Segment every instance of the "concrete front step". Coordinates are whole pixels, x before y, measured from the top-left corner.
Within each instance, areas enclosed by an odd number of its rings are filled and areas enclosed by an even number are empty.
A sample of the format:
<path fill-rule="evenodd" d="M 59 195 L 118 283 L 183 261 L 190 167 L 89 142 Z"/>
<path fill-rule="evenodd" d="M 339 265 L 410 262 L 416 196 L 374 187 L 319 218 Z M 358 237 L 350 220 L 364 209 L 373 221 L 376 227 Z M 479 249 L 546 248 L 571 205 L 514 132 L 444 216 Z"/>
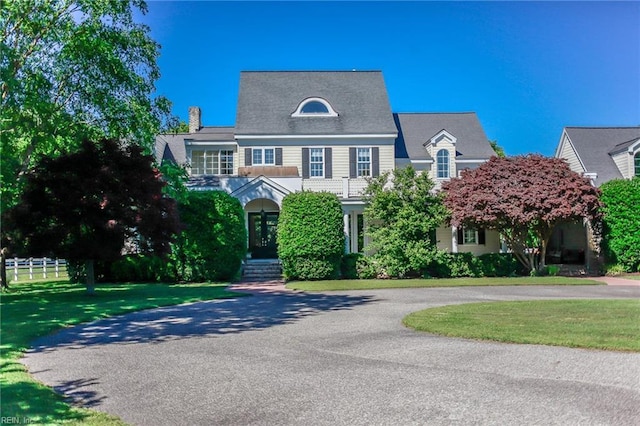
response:
<path fill-rule="evenodd" d="M 278 280 L 282 278 L 282 269 L 279 260 L 258 260 L 250 259 L 252 260 L 247 260 L 243 266 L 243 279 L 250 280 Z"/>

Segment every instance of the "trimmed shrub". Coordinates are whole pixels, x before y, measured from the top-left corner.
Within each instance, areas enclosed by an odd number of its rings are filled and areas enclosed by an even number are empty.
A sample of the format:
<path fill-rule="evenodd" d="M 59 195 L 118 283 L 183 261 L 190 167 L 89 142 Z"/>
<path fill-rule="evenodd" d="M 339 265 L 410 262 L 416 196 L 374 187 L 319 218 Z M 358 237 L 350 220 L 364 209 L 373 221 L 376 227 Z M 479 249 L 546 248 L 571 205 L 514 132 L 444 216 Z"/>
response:
<path fill-rule="evenodd" d="M 603 209 L 603 244 L 606 258 L 608 263 L 621 265 L 626 272 L 634 272 L 640 269 L 640 177 L 635 177 L 631 180 L 625 180 L 621 179 L 608 181 L 601 186 L 602 193 L 601 200 L 604 204 Z"/>
<path fill-rule="evenodd" d="M 247 235 L 244 220 L 244 211 L 240 203 L 237 199 L 222 191 L 194 191 L 186 194 L 182 203 L 178 205 L 180 217 L 184 227 L 172 247 L 171 264 L 174 270 L 174 274 L 179 281 L 227 281 L 236 278 L 240 271 L 241 263 L 246 254 L 246 245 Z"/>
<path fill-rule="evenodd" d="M 360 259 L 365 256 L 361 253 L 349 253 L 344 255 L 343 255 L 341 263 L 341 278 L 346 279 L 355 279 L 359 277 L 357 266 Z"/>
<path fill-rule="evenodd" d="M 322 279 L 333 279 L 339 276 L 342 255 L 344 251 L 345 237 L 343 227 L 343 215 L 340 201 L 336 195 L 326 192 L 303 192 L 289 193 L 283 200 L 281 212 L 279 217 L 277 238 L 278 248 L 278 255 L 282 263 L 285 279 L 317 280 Z"/>
<path fill-rule="evenodd" d="M 517 275 L 520 264 L 511 253 L 488 253 L 479 256 L 478 259 L 480 263 L 483 276 L 490 277 L 508 277 Z"/>
<path fill-rule="evenodd" d="M 121 282 L 166 282 L 175 281 L 175 278 L 168 267 L 167 259 L 164 259 L 157 256 L 143 255 L 128 255 L 110 264 L 110 280 Z"/>

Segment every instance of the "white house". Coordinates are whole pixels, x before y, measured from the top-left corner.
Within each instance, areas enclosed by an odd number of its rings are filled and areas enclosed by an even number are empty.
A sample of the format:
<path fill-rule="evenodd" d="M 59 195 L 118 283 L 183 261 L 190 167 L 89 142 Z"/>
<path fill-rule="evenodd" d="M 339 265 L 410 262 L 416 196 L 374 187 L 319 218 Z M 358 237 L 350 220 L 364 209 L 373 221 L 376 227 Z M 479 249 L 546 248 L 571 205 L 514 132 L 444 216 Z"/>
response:
<path fill-rule="evenodd" d="M 475 113 L 392 113 L 381 71 L 241 72 L 235 127 L 202 126 L 200 107 L 191 107 L 189 111 L 189 133 L 158 135 L 156 142 L 156 156 L 162 161 L 171 161 L 189 166 L 190 174 L 188 185 L 192 190 L 224 190 L 239 199 L 245 211 L 249 238 L 248 247 L 253 257 L 276 258 L 276 232 L 278 216 L 283 198 L 290 192 L 304 190 L 333 192 L 342 202 L 348 253 L 362 251 L 367 242 L 363 217 L 364 203 L 361 196 L 369 177 L 410 164 L 431 176 L 437 184 L 458 175 L 462 169 L 475 167 L 495 155 Z M 498 232 L 469 229 L 459 230 L 442 227 L 437 233 L 440 247 L 452 252 L 466 251 L 478 254 L 500 251 Z"/>

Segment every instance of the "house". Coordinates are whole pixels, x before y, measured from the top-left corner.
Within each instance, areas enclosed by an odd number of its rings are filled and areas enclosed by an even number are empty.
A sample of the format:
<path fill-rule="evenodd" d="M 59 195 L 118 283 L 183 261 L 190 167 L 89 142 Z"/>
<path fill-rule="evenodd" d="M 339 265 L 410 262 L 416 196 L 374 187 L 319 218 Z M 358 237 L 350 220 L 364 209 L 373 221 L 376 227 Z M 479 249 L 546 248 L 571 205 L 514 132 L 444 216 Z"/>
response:
<path fill-rule="evenodd" d="M 276 258 L 276 233 L 278 216 L 283 199 L 288 193 L 303 190 L 332 192 L 340 198 L 344 215 L 344 231 L 347 238 L 345 252 L 361 252 L 368 242 L 365 234 L 363 190 L 367 184 L 367 178 L 410 164 L 430 175 L 437 184 L 458 175 L 462 169 L 476 167 L 491 157 L 494 153 L 475 113 L 393 114 L 381 71 L 273 71 L 271 72 L 241 72 L 235 127 L 202 126 L 202 113 L 198 107 L 189 108 L 189 133 L 157 136 L 156 153 L 158 159 L 188 165 L 190 176 L 188 187 L 193 190 L 224 190 L 238 199 L 245 210 L 248 233 L 248 248 L 254 258 Z M 442 247 L 452 252 L 467 251 L 477 254 L 500 251 L 499 235 L 492 231 L 443 228 L 437 232 Z"/>
<path fill-rule="evenodd" d="M 565 159 L 572 170 L 589 178 L 594 186 L 600 186 L 607 181 L 615 179 L 630 179 L 635 176 L 640 176 L 640 126 L 634 127 L 564 127 L 555 152 L 555 157 Z M 548 251 L 550 263 L 571 263 L 585 266 L 589 269 L 596 269 L 598 262 L 598 242 L 594 240 L 594 235 L 586 222 L 571 222 L 557 226 L 551 238 Z"/>
<path fill-rule="evenodd" d="M 640 176 L 640 126 L 634 127 L 565 127 L 563 131 L 555 153 L 555 157 L 566 159 L 573 170 L 590 178 L 595 186 L 599 186 L 603 183 L 613 179 L 630 179 L 635 176 Z"/>

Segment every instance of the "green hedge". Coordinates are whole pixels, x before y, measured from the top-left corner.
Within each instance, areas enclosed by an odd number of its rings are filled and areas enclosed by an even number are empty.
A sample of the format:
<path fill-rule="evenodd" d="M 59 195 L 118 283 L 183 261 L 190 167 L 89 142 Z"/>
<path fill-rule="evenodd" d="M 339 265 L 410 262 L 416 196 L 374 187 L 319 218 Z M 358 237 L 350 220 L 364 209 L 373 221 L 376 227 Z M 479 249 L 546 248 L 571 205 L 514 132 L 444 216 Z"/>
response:
<path fill-rule="evenodd" d="M 278 248 L 278 256 L 282 262 L 284 279 L 298 279 L 302 280 L 329 279 L 337 278 L 340 273 L 340 265 L 345 243 L 342 208 L 338 196 L 325 192 L 308 192 L 304 191 L 288 194 L 283 200 L 281 212 L 279 217 L 277 238 Z"/>
<path fill-rule="evenodd" d="M 424 277 L 429 278 L 483 277 L 505 277 L 518 275 L 519 262 L 510 254 L 495 253 L 485 254 L 477 257 L 470 253 L 448 253 L 439 251 L 431 261 L 425 271 Z M 379 258 L 357 254 L 348 254 L 343 256 L 342 265 L 342 279 L 351 279 L 390 278 L 384 264 Z"/>
<path fill-rule="evenodd" d="M 613 180 L 605 183 L 601 186 L 604 218 L 603 219 L 603 245 L 608 264 L 620 264 L 628 272 L 640 271 L 640 177 L 636 177 L 631 180 Z"/>
<path fill-rule="evenodd" d="M 180 218 L 184 227 L 173 245 L 171 261 L 175 276 L 178 281 L 227 281 L 236 278 L 240 271 L 241 263 L 246 255 L 246 246 L 247 236 L 244 218 L 244 211 L 240 203 L 237 199 L 222 191 L 194 191 L 186 194 L 184 201 L 179 204 Z"/>

